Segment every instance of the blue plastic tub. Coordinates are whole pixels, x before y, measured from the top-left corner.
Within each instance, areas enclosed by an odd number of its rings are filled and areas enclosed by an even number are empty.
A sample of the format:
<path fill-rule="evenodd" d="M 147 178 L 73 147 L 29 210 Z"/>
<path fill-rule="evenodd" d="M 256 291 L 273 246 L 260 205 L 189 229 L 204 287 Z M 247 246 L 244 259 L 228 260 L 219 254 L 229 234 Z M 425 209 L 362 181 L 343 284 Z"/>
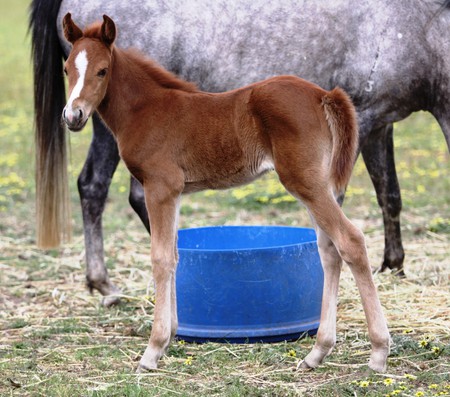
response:
<path fill-rule="evenodd" d="M 232 343 L 255 342 L 272 342 L 296 339 L 307 333 L 311 335 L 316 333 L 319 325 L 323 283 L 323 274 L 317 248 L 316 236 L 314 229 L 278 226 L 220 226 L 179 230 L 178 243 L 180 259 L 177 272 L 177 293 L 179 326 L 177 335 L 180 339 L 199 342 L 212 341 L 224 341 Z"/>

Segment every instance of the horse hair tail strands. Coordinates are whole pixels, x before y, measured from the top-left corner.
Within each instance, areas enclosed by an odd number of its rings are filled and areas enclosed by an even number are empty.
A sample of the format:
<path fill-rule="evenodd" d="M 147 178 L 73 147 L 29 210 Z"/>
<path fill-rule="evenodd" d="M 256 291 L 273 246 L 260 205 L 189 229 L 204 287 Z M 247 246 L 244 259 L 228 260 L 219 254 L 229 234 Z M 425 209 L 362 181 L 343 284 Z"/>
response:
<path fill-rule="evenodd" d="M 60 45 L 55 22 L 62 0 L 33 0 L 30 6 L 30 18 L 29 27 L 32 37 L 32 53 L 34 84 L 34 95 L 36 166 L 35 170 L 36 188 L 36 222 L 37 244 L 39 248 L 49 248 L 59 246 L 62 240 L 69 240 L 71 236 L 71 215 L 69 197 L 67 169 L 67 146 L 65 132 L 60 120 L 65 103 L 65 91 L 62 62 L 64 54 Z"/>
<path fill-rule="evenodd" d="M 348 95 L 340 88 L 336 87 L 322 98 L 322 104 L 328 125 L 332 133 L 333 139 L 333 146 L 331 164 L 331 179 L 336 196 L 344 192 L 349 181 L 356 158 L 358 143 L 358 127 L 356 111 L 352 102 Z"/>

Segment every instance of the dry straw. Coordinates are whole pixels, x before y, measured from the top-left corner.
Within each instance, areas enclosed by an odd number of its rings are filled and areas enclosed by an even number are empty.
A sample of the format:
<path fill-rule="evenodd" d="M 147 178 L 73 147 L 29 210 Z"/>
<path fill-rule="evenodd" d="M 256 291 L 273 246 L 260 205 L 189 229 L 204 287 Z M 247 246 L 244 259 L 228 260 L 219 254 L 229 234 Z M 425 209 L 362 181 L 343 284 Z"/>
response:
<path fill-rule="evenodd" d="M 124 287 L 123 300 L 134 310 L 99 309 L 99 295 L 91 296 L 85 288 L 81 238 L 55 256 L 36 250 L 28 240 L 19 241 L 6 237 L 0 237 L 0 250 L 3 254 L 0 265 L 0 364 L 13 361 L 15 367 L 20 368 L 31 358 L 19 355 L 7 358 L 14 344 L 22 343 L 34 335 L 45 334 L 54 324 L 75 321 L 78 328 L 74 336 L 86 339 L 81 346 L 73 343 L 42 343 L 33 354 L 47 373 L 72 370 L 77 382 L 88 384 L 91 389 L 106 390 L 115 381 L 114 374 L 128 367 L 130 379 L 137 379 L 133 372 L 139 355 L 143 351 L 152 317 L 152 284 L 147 283 L 150 272 L 147 238 L 146 234 L 117 232 L 107 239 L 105 249 L 114 260 L 114 267 L 110 272 L 115 283 Z M 450 238 L 444 234 L 423 233 L 405 238 L 407 279 L 401 279 L 391 274 L 374 274 L 391 332 L 395 335 L 409 334 L 418 341 L 426 337 L 444 344 L 450 343 Z M 234 373 L 246 384 L 270 388 L 276 387 L 291 388 L 300 396 L 305 390 L 312 390 L 334 382 L 351 382 L 352 376 L 345 368 L 362 369 L 369 352 L 365 321 L 355 284 L 348 268 L 344 266 L 338 308 L 338 337 L 337 354 L 329 358 L 325 367 L 341 370 L 306 373 L 299 377 L 284 379 L 279 373 L 294 370 L 300 357 L 290 357 L 282 366 L 251 363 L 242 359 L 252 347 L 240 345 L 219 345 L 211 350 L 194 344 L 186 348 L 193 364 L 201 357 L 212 357 L 226 353 L 232 361 L 223 363 L 230 376 Z M 203 379 L 183 371 L 164 370 L 174 362 L 187 369 L 186 358 L 170 355 L 164 358 L 161 371 L 140 376 L 138 380 L 142 385 L 152 384 L 152 377 L 166 378 L 175 385 L 196 382 L 203 385 L 205 395 L 215 382 L 211 374 Z M 111 360 L 109 370 L 93 373 L 72 357 L 86 350 L 110 346 L 113 342 L 121 353 L 120 360 Z M 383 249 L 383 236 L 378 231 L 366 234 L 370 258 L 373 265 L 379 264 Z M 28 387 L 47 382 L 45 378 L 31 378 L 29 373 L 20 381 L 22 375 L 15 373 L 4 376 L 14 382 L 18 380 Z M 343 348 L 361 363 L 348 365 L 337 361 Z M 397 358 L 409 368 L 421 368 L 412 357 L 405 356 Z M 298 341 L 298 349 L 308 349 L 312 342 Z M 52 338 L 63 340 L 63 336 L 52 333 Z M 168 388 L 167 393 L 178 394 L 177 390 Z M 162 395 L 165 386 L 159 385 Z M 438 371 L 446 371 L 441 364 Z"/>

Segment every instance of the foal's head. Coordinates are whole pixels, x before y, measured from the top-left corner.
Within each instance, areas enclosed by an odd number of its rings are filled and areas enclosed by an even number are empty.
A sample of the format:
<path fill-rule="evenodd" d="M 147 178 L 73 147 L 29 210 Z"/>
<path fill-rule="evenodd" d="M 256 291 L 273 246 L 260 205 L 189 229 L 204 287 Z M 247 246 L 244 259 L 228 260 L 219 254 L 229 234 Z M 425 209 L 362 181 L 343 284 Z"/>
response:
<path fill-rule="evenodd" d="M 107 16 L 103 15 L 103 23 L 91 27 L 83 32 L 71 19 L 71 14 L 67 13 L 63 20 L 64 35 L 73 46 L 65 65 L 64 70 L 68 78 L 69 99 L 63 111 L 63 119 L 71 131 L 79 131 L 84 127 L 88 119 L 103 99 L 105 95 L 109 79 L 112 54 L 112 48 L 116 35 L 115 23 Z"/>

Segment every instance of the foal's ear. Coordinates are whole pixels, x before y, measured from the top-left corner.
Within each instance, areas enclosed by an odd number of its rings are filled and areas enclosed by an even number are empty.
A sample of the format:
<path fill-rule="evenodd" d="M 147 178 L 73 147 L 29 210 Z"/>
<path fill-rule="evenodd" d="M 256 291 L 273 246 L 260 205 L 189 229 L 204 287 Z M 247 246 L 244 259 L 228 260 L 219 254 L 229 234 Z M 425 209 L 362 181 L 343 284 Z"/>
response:
<path fill-rule="evenodd" d="M 116 29 L 115 24 L 111 18 L 106 15 L 103 15 L 103 23 L 101 27 L 101 39 L 108 47 L 112 45 L 116 37 Z"/>
<path fill-rule="evenodd" d="M 71 13 L 67 13 L 63 19 L 63 29 L 65 38 L 71 43 L 73 44 L 83 36 L 82 30 L 74 23 L 71 17 Z"/>

